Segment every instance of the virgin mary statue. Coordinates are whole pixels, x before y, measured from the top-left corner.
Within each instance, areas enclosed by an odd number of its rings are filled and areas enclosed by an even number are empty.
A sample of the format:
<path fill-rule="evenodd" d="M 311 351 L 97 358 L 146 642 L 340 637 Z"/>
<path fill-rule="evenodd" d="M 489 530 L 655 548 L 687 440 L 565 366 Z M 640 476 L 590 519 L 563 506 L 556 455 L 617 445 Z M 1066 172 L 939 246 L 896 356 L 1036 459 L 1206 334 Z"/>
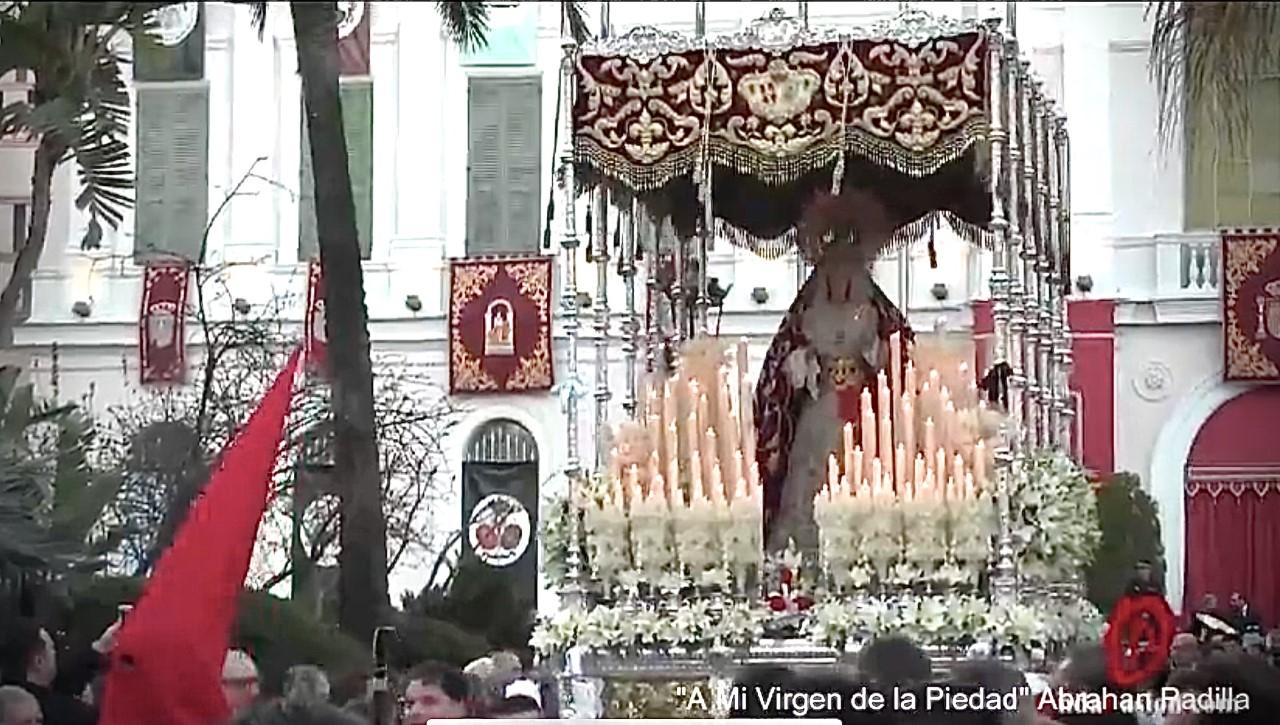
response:
<path fill-rule="evenodd" d="M 791 541 L 802 551 L 817 550 L 817 532 L 813 516 L 813 498 L 825 481 L 828 457 L 840 447 L 844 422 L 852 421 L 859 440 L 860 392 L 864 386 L 875 389 L 876 375 L 889 364 L 889 338 L 897 331 L 905 343 L 912 335 L 904 315 L 892 304 L 872 279 L 870 265 L 894 232 L 885 206 L 866 190 L 850 190 L 838 196 L 822 196 L 810 205 L 797 231 L 802 253 L 817 264 L 789 309 L 767 353 L 756 389 L 757 458 L 764 489 L 764 526 L 767 547 L 771 552 L 786 548 Z"/>

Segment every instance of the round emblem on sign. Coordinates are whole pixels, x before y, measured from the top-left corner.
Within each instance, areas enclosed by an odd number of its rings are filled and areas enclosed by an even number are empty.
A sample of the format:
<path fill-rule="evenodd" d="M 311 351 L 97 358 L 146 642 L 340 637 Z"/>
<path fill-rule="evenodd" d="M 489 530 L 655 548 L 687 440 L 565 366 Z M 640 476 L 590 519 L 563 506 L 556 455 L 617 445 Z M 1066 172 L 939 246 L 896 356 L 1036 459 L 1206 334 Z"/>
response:
<path fill-rule="evenodd" d="M 353 33 L 362 20 L 365 10 L 365 4 L 362 0 L 357 1 L 341 1 L 337 3 L 339 13 L 338 34 L 339 39 L 344 39 Z"/>
<path fill-rule="evenodd" d="M 158 44 L 168 47 L 177 46 L 187 39 L 197 25 L 199 16 L 199 2 L 185 2 L 164 6 L 154 11 L 147 32 Z"/>
<path fill-rule="evenodd" d="M 503 567 L 513 564 L 524 554 L 531 540 L 531 520 L 527 510 L 516 498 L 503 494 L 492 494 L 482 499 L 474 508 L 468 522 L 468 539 L 471 549 L 481 561 L 495 567 Z"/>
<path fill-rule="evenodd" d="M 1173 637 L 1177 629 L 1177 621 L 1166 601 L 1160 594 L 1124 595 L 1117 603 L 1108 620 L 1108 626 L 1103 642 L 1106 659 L 1107 676 L 1113 685 L 1125 688 L 1137 686 L 1159 675 L 1166 666 Z"/>

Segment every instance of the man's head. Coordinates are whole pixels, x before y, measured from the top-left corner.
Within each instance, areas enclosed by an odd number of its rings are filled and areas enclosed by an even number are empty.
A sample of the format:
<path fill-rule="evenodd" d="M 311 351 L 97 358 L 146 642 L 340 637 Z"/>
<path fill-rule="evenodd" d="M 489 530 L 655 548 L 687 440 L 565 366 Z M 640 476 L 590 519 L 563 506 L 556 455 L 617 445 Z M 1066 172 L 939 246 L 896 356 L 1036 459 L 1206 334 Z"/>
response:
<path fill-rule="evenodd" d="M 931 661 L 926 653 L 908 639 L 901 637 L 892 636 L 875 639 L 858 656 L 858 670 L 863 677 L 874 684 L 885 686 L 896 686 L 918 684 L 929 681 L 932 673 Z"/>
<path fill-rule="evenodd" d="M 1147 561 L 1141 560 L 1135 564 L 1135 575 L 1138 580 L 1145 583 L 1149 583 L 1152 579 L 1153 569 L 1151 563 Z"/>
<path fill-rule="evenodd" d="M 427 663 L 416 668 L 410 673 L 408 685 L 405 692 L 405 708 L 404 725 L 425 725 L 430 719 L 454 719 L 467 717 L 467 703 L 469 692 L 466 676 L 456 668 L 434 663 Z"/>
<path fill-rule="evenodd" d="M 50 686 L 57 675 L 57 662 L 55 646 L 49 632 L 33 620 L 25 618 L 6 623 L 0 650 L 0 676 L 11 681 L 27 682 L 44 687 Z"/>
<path fill-rule="evenodd" d="M 222 673 L 222 689 L 228 705 L 234 715 L 240 713 L 253 704 L 260 692 L 260 685 L 258 668 L 250 656 L 242 650 L 234 649 L 228 651 L 224 661 Z"/>
<path fill-rule="evenodd" d="M 1229 602 L 1229 606 L 1233 612 L 1242 612 L 1245 608 L 1247 604 L 1241 593 L 1237 592 L 1233 592 L 1230 597 Z"/>
<path fill-rule="evenodd" d="M 42 725 L 43 718 L 40 706 L 36 698 L 24 689 L 16 686 L 2 686 L 0 690 L 0 725 Z"/>
<path fill-rule="evenodd" d="M 311 665 L 298 665 L 289 669 L 286 673 L 284 683 L 284 696 L 287 703 L 294 704 L 305 704 L 328 703 L 331 688 L 329 680 L 324 671 L 318 667 Z"/>
<path fill-rule="evenodd" d="M 1201 610 L 1206 611 L 1212 611 L 1217 609 L 1218 605 L 1218 601 L 1216 595 L 1211 593 L 1207 593 L 1202 597 Z"/>
<path fill-rule="evenodd" d="M 989 692 L 1014 693 L 1030 692 L 1026 676 L 1013 667 L 993 659 L 974 659 L 959 664 L 951 671 L 951 678 L 954 683 L 983 689 Z M 1001 721 L 1007 725 L 1033 725 L 1036 715 L 1035 700 L 1028 694 L 1020 697 L 1016 710 L 1000 710 Z"/>
<path fill-rule="evenodd" d="M 1170 660 L 1172 665 L 1177 668 L 1185 668 L 1195 666 L 1199 659 L 1199 643 L 1194 635 L 1185 631 L 1174 636 L 1170 648 Z"/>

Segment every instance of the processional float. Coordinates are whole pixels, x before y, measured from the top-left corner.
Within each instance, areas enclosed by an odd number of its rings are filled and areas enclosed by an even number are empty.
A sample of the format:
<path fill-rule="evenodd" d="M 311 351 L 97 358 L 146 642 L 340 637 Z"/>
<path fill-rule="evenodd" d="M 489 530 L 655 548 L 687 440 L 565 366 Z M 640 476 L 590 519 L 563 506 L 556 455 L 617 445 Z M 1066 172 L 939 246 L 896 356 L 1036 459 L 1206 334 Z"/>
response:
<path fill-rule="evenodd" d="M 566 702 L 590 715 L 590 677 L 723 677 L 730 665 L 754 661 L 833 662 L 877 634 L 897 630 L 926 641 L 939 659 L 978 644 L 1008 652 L 1059 647 L 1097 625 L 1096 612 L 1079 597 L 1078 574 L 1091 532 L 1062 560 L 1034 555 L 1037 520 L 1068 516 L 1017 499 L 1028 486 L 1084 481 L 1067 457 L 1073 431 L 1065 303 L 1070 277 L 1069 150 L 1065 124 L 1000 22 L 947 19 L 904 6 L 893 20 L 859 28 L 810 28 L 804 2 L 796 19 L 778 10 L 732 34 L 708 36 L 701 2 L 693 36 L 642 27 L 611 37 L 605 2 L 601 40 L 564 46 L 558 184 L 563 196 L 563 318 L 568 350 L 565 408 L 570 495 L 546 534 L 546 558 L 566 606 L 537 629 L 534 646 L 564 667 Z M 874 254 L 917 241 L 942 223 L 990 253 L 994 338 L 983 371 L 926 369 L 905 319 L 870 281 L 867 265 Z M 774 340 L 758 381 L 749 381 L 746 343 L 727 349 L 709 331 L 708 252 L 723 239 L 770 260 L 797 253 L 814 269 Z M 575 202 L 585 196 L 587 258 L 596 265 L 594 455 L 584 464 L 578 449 L 580 400 L 590 392 L 578 378 L 579 288 L 576 263 L 581 243 Z M 609 425 L 611 316 L 607 292 L 614 265 L 626 290 L 621 328 L 627 421 Z"/>

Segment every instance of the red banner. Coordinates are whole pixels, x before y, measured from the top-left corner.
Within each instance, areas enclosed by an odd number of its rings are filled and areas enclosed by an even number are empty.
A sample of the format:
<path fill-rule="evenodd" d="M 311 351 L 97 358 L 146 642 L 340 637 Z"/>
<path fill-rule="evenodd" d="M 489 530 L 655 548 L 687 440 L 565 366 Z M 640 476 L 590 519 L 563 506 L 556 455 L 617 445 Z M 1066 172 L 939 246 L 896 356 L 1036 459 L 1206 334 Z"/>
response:
<path fill-rule="evenodd" d="M 1231 381 L 1280 382 L 1280 230 L 1271 229 L 1225 230 L 1222 235 L 1223 284 L 1224 356 L 1225 378 Z"/>
<path fill-rule="evenodd" d="M 325 309 L 325 288 L 323 270 L 320 259 L 313 259 L 309 264 L 306 303 L 304 341 L 307 374 L 323 376 L 327 376 L 327 321 Z"/>
<path fill-rule="evenodd" d="M 139 355 L 141 384 L 170 383 L 181 383 L 185 381 L 187 364 L 185 342 L 186 309 L 190 272 L 189 262 L 184 261 L 159 260 L 148 263 L 145 269 L 139 324 Z"/>
<path fill-rule="evenodd" d="M 339 12 L 338 29 L 339 40 L 338 47 L 340 76 L 370 76 L 370 3 L 361 0 L 337 2 Z"/>
<path fill-rule="evenodd" d="M 546 391 L 553 385 L 553 368 L 551 352 L 551 257 L 452 260 L 449 319 L 450 329 L 450 385 L 452 393 Z"/>

